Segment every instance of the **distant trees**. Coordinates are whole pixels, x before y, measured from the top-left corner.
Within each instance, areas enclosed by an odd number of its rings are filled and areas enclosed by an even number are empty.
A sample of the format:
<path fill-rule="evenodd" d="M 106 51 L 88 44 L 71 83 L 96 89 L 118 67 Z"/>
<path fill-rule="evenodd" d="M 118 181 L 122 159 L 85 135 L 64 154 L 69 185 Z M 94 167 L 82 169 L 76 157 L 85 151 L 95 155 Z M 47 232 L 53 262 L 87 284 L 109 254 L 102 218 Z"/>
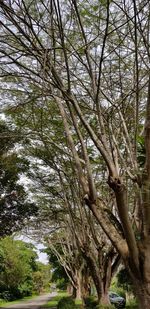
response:
<path fill-rule="evenodd" d="M 27 171 L 29 163 L 27 159 L 20 158 L 15 147 L 20 138 L 19 134 L 9 123 L 9 125 L 4 121 L 0 120 L 0 137 L 1 141 L 0 148 L 0 237 L 10 235 L 14 232 L 21 229 L 28 221 L 32 217 L 36 214 L 37 216 L 38 208 L 28 197 L 23 186 L 24 185 L 19 184 L 20 175 Z"/>
<path fill-rule="evenodd" d="M 49 265 L 43 265 L 41 262 L 40 264 L 36 261 L 37 255 L 33 245 L 24 242 L 19 240 L 14 240 L 9 237 L 5 237 L 0 242 L 0 298 L 7 300 L 12 300 L 20 298 L 27 296 L 32 295 L 33 291 L 38 293 L 48 286 L 50 279 L 50 269 Z"/>
<path fill-rule="evenodd" d="M 46 291 L 50 291 L 51 273 L 51 269 L 52 265 L 50 264 L 46 264 L 46 265 L 40 262 L 36 262 L 37 269 L 36 270 L 33 274 L 33 288 L 34 292 L 39 293 Z"/>

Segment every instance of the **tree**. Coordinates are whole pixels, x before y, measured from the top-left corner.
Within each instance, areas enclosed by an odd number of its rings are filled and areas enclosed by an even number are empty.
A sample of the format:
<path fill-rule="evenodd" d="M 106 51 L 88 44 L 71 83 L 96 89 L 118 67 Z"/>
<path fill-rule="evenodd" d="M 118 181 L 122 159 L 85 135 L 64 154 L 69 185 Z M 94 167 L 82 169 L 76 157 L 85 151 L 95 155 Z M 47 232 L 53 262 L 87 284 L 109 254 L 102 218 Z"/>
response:
<path fill-rule="evenodd" d="M 46 248 L 45 251 L 46 252 L 48 256 L 49 262 L 52 268 L 53 269 L 52 274 L 51 282 L 55 283 L 57 288 L 61 289 L 65 289 L 66 291 L 67 287 L 68 283 L 69 283 L 69 279 L 66 273 L 64 268 L 59 261 L 56 255 L 51 248 Z"/>
<path fill-rule="evenodd" d="M 51 273 L 50 269 L 50 265 L 48 264 L 46 265 L 40 262 L 37 262 L 36 265 L 37 265 L 37 269 L 33 274 L 34 290 L 35 291 L 38 293 L 49 290 L 50 286 Z"/>
<path fill-rule="evenodd" d="M 21 229 L 28 220 L 38 212 L 37 206 L 29 200 L 27 195 L 22 185 L 19 184 L 20 174 L 23 174 L 28 168 L 28 160 L 19 157 L 15 148 L 15 144 L 19 141 L 19 137 L 16 131 L 3 121 L 0 121 L 0 133 L 1 137 L 0 158 L 0 235 L 1 237 L 12 234 L 14 232 Z"/>
<path fill-rule="evenodd" d="M 112 278 L 120 262 L 120 257 L 107 239 L 99 225 L 98 225 L 89 211 L 83 207 L 82 197 L 78 185 L 78 181 L 74 173 L 74 170 L 66 154 L 64 159 L 61 155 L 57 161 L 57 166 L 54 151 L 54 147 L 51 148 L 47 140 L 44 144 L 41 139 L 40 146 L 35 149 L 32 146 L 28 147 L 28 154 L 33 157 L 33 162 L 39 160 L 39 164 L 35 171 L 34 163 L 32 166 L 32 174 L 30 171 L 30 178 L 33 174 L 34 189 L 32 185 L 32 191 L 36 204 L 42 205 L 40 212 L 40 222 L 37 223 L 38 229 L 43 232 L 43 237 L 45 236 L 50 247 L 64 268 L 74 288 L 74 296 L 77 295 L 85 299 L 89 292 L 89 277 L 92 277 L 97 291 L 98 299 L 108 304 L 109 301 L 108 292 Z M 59 137 L 57 134 L 57 146 L 59 142 Z M 53 183 L 53 175 L 55 175 L 55 180 Z M 34 124 L 37 119 L 35 114 Z M 43 127 L 43 134 L 45 133 Z"/>
<path fill-rule="evenodd" d="M 37 255 L 32 246 L 21 241 L 14 240 L 9 237 L 1 239 L 0 243 L 1 261 L 0 266 L 1 270 L 0 277 L 0 290 L 1 298 L 8 299 L 6 300 L 11 300 L 23 297 L 23 296 L 27 296 L 32 294 L 33 286 L 33 279 L 32 277 L 33 273 L 37 268 L 36 261 Z"/>
<path fill-rule="evenodd" d="M 118 2 L 114 1 L 96 1 L 92 4 L 84 1 L 51 1 L 45 6 L 45 2 L 37 3 L 16 0 L 7 2 L 2 0 L 1 7 L 2 18 L 1 23 L 1 55 L 2 63 L 1 74 L 5 83 L 15 76 L 8 90 L 15 91 L 17 86 L 21 85 L 22 102 L 20 104 L 18 97 L 14 96 L 14 106 L 36 101 L 41 106 L 41 110 L 45 108 L 45 100 L 52 98 L 57 110 L 59 109 L 64 126 L 66 142 L 69 147 L 82 193 L 84 203 L 87 205 L 122 258 L 131 276 L 139 302 L 140 308 L 148 308 L 150 300 L 150 242 L 149 238 L 150 206 L 149 188 L 150 180 L 150 148 L 149 125 L 150 109 L 149 54 L 149 1 Z M 104 173 L 100 175 L 102 187 L 96 186 L 90 150 L 92 144 L 94 153 L 98 154 L 104 165 Z M 144 167 L 139 166 L 137 159 L 137 140 L 144 122 L 145 123 L 144 132 L 146 159 Z M 113 209 L 110 209 L 104 191 L 109 193 L 111 188 L 114 199 Z M 84 170 L 82 165 L 84 160 Z"/>

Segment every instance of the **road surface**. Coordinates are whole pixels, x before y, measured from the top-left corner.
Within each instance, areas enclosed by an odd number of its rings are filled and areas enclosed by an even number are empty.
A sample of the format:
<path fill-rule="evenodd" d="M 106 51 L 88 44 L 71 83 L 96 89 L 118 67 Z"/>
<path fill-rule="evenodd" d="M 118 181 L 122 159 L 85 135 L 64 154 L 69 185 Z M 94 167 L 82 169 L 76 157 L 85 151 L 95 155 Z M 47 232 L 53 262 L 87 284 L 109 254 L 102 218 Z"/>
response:
<path fill-rule="evenodd" d="M 41 307 L 42 306 L 48 302 L 50 298 L 54 296 L 58 293 L 54 292 L 53 293 L 45 294 L 37 297 L 31 300 L 23 301 L 19 303 L 11 305 L 10 304 L 7 308 L 20 309 L 40 309 Z M 3 308 L 5 307 L 0 307 L 2 309 L 7 309 L 5 308 L 7 307 Z"/>

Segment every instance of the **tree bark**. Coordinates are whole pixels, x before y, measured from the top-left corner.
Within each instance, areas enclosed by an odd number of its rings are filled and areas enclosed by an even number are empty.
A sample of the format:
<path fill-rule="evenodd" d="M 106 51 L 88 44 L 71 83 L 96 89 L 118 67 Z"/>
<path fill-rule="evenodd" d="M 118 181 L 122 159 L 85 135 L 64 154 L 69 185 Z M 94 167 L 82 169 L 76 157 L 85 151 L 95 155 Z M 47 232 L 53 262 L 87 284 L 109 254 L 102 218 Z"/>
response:
<path fill-rule="evenodd" d="M 149 309 L 150 307 L 150 284 L 145 284 L 147 283 L 140 281 L 136 281 L 135 279 L 134 283 L 135 289 L 135 293 L 138 301 L 138 305 L 139 309 Z"/>
<path fill-rule="evenodd" d="M 87 267 L 83 269 L 82 276 L 82 296 L 83 300 L 90 296 L 91 294 L 91 284 L 90 279 L 91 281 L 89 274 L 89 270 Z"/>
<path fill-rule="evenodd" d="M 81 271 L 76 270 L 75 279 L 76 284 L 75 285 L 73 288 L 73 292 L 72 295 L 74 299 L 78 299 L 81 300 L 82 298 L 82 289 L 81 280 L 82 274 L 81 276 Z"/>
<path fill-rule="evenodd" d="M 98 301 L 100 303 L 102 292 L 102 285 L 101 287 L 102 280 L 99 268 L 97 266 L 94 260 L 90 255 L 89 253 L 85 253 L 87 254 L 83 254 L 88 266 L 90 270 L 90 273 L 94 283 L 96 289 Z"/>

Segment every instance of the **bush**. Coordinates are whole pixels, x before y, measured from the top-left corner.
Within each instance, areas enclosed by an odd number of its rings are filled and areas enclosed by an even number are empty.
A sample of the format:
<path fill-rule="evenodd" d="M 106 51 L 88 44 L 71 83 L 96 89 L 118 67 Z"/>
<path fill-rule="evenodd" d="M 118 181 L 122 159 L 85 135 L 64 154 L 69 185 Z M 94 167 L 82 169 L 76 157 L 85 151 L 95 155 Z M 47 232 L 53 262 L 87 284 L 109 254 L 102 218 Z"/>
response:
<path fill-rule="evenodd" d="M 11 295 L 10 291 L 4 291 L 0 293 L 0 298 L 4 300 L 5 301 L 10 301 L 12 299 L 12 295 Z"/>
<path fill-rule="evenodd" d="M 99 304 L 98 303 L 93 296 L 89 296 L 91 297 L 86 298 L 84 301 L 86 309 L 92 309 L 97 308 L 95 307 Z"/>
<path fill-rule="evenodd" d="M 126 291 L 122 288 L 116 287 L 115 289 L 114 287 L 110 290 L 113 291 L 115 293 L 116 293 L 120 296 L 124 298 L 126 298 Z"/>
<path fill-rule="evenodd" d="M 62 297 L 58 303 L 57 308 L 58 309 L 75 309 L 75 303 L 73 299 L 69 297 L 63 297 L 63 299 Z"/>

